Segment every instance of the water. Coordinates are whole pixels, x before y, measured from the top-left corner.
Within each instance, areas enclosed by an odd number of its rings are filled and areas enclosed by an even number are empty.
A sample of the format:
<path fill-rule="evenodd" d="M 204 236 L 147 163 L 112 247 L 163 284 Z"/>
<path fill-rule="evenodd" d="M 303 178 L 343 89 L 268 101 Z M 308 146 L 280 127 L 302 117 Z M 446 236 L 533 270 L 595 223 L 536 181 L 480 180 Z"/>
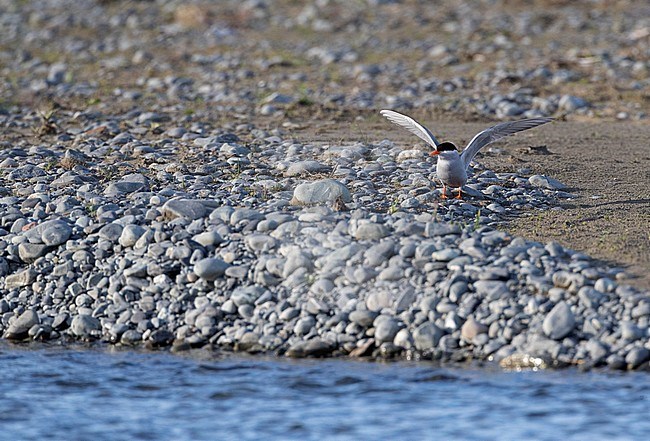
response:
<path fill-rule="evenodd" d="M 650 439 L 650 376 L 646 373 L 581 373 L 573 370 L 517 373 L 486 369 L 447 369 L 424 363 L 372 363 L 337 360 L 287 360 L 233 357 L 218 359 L 204 356 L 180 357 L 164 353 L 144 353 L 44 348 L 29 350 L 0 345 L 0 440 L 179 440 L 360 439 L 577 440 Z"/>

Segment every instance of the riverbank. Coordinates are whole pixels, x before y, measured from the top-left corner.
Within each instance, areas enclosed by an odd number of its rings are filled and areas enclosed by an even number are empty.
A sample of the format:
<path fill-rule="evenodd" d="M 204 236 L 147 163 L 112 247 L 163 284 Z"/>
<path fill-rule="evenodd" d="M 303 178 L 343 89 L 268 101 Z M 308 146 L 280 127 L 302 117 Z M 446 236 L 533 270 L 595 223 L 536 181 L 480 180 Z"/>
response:
<path fill-rule="evenodd" d="M 377 15 L 315 4 L 302 24 L 288 4 L 274 9 L 249 1 L 230 16 L 200 4 L 138 2 L 121 9 L 118 2 L 77 4 L 68 11 L 62 1 L 43 8 L 21 3 L 5 6 L 7 31 L 2 42 L 7 75 L 2 94 L 2 148 L 0 152 L 0 304 L 2 336 L 14 340 L 98 340 L 127 346 L 224 348 L 297 357 L 332 356 L 435 359 L 444 361 L 493 360 L 507 367 L 606 366 L 616 369 L 650 369 L 648 341 L 650 306 L 647 275 L 631 280 L 617 261 L 642 274 L 648 265 L 647 206 L 642 184 L 647 181 L 646 128 L 634 120 L 644 121 L 647 102 L 631 93 L 622 101 L 603 94 L 601 75 L 616 75 L 616 87 L 647 91 L 647 80 L 638 77 L 648 60 L 628 49 L 641 45 L 636 23 L 625 8 L 602 11 L 597 27 L 624 17 L 622 40 L 597 40 L 590 56 L 572 50 L 574 43 L 548 41 L 555 29 L 571 28 L 571 19 L 586 20 L 589 11 L 566 6 L 531 44 L 535 49 L 516 61 L 506 35 L 485 44 L 447 32 L 442 42 L 416 32 L 406 44 L 413 53 L 427 49 L 424 65 L 414 56 L 393 58 L 403 27 L 392 26 L 394 40 L 374 41 L 371 29 L 410 17 L 424 29 L 432 24 L 414 19 L 420 7 L 408 2 L 398 15 L 395 5 L 377 5 Z M 441 201 L 434 164 L 421 144 L 379 118 L 377 109 L 387 107 L 410 112 L 444 138 L 464 141 L 496 120 L 545 115 L 559 120 L 491 147 L 479 157 L 463 201 Z M 447 21 L 490 35 L 482 23 L 447 16 Z M 609 166 L 599 158 L 618 151 L 627 152 Z M 367 37 L 345 44 L 354 29 Z M 317 44 L 323 32 L 335 38 L 325 46 Z M 600 261 L 558 242 L 595 253 Z M 320 17 L 338 25 L 326 31 Z M 523 10 L 514 21 L 528 21 Z M 477 56 L 492 53 L 489 63 Z"/>

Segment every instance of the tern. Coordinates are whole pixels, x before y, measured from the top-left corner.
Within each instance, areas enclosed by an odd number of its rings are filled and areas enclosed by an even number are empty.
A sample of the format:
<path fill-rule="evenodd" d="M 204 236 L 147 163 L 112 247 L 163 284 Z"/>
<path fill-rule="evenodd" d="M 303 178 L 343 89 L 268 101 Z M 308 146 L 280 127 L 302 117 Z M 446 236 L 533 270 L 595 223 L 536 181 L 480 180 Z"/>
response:
<path fill-rule="evenodd" d="M 432 132 L 409 116 L 390 110 L 382 110 L 379 112 L 391 122 L 404 128 L 417 136 L 434 148 L 430 155 L 438 157 L 436 173 L 443 185 L 442 197 L 446 200 L 447 186 L 458 189 L 457 199 L 462 199 L 462 187 L 467 183 L 467 170 L 473 159 L 480 149 L 504 137 L 551 122 L 554 119 L 543 117 L 526 119 L 498 124 L 484 130 L 475 135 L 461 154 L 453 142 L 439 142 L 435 137 Z"/>

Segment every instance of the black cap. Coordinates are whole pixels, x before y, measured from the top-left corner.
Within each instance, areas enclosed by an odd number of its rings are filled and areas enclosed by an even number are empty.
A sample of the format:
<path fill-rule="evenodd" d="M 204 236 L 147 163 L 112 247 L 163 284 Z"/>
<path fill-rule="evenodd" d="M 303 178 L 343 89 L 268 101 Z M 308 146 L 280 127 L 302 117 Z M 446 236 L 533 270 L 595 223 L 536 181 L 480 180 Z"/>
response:
<path fill-rule="evenodd" d="M 440 152 L 447 151 L 451 151 L 458 150 L 456 146 L 453 143 L 449 142 L 443 142 L 437 146 L 436 150 Z"/>

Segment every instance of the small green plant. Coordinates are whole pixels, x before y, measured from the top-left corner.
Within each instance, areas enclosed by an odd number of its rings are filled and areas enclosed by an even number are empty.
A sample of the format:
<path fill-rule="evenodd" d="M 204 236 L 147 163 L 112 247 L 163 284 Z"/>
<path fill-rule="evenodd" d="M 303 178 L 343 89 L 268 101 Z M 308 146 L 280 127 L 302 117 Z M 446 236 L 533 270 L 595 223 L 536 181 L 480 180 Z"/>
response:
<path fill-rule="evenodd" d="M 95 205 L 88 203 L 87 202 L 84 207 L 87 213 L 91 215 L 95 215 L 97 211 L 97 207 Z"/>
<path fill-rule="evenodd" d="M 397 198 L 394 198 L 389 208 L 388 209 L 388 213 L 391 214 L 391 215 L 396 213 L 399 209 L 399 204 Z"/>
<path fill-rule="evenodd" d="M 50 159 L 45 165 L 44 167 L 45 171 L 49 171 L 47 172 L 54 170 L 57 166 L 58 162 L 56 160 L 52 159 Z"/>
<path fill-rule="evenodd" d="M 480 227 L 481 215 L 481 209 L 479 209 L 476 214 L 474 222 L 474 228 L 475 230 L 479 228 Z"/>

